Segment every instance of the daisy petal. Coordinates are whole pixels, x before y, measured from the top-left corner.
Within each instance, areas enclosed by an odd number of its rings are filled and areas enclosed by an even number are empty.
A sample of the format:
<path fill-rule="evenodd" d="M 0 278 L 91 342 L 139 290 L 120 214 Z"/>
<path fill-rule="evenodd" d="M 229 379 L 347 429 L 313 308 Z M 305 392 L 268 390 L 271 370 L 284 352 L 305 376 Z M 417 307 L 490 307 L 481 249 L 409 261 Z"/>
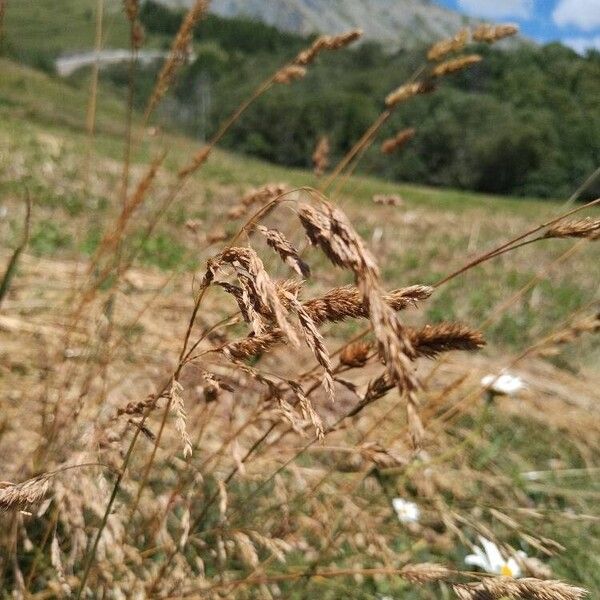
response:
<path fill-rule="evenodd" d="M 480 548 L 476 547 L 474 550 L 475 554 L 468 555 L 465 559 L 465 564 L 474 566 L 478 567 L 483 570 L 489 572 L 490 568 L 489 562 L 487 558 Z"/>
<path fill-rule="evenodd" d="M 496 574 L 500 573 L 502 566 L 505 562 L 503 558 L 497 545 L 491 541 L 481 536 L 479 536 L 480 542 L 489 560 L 490 572 Z"/>

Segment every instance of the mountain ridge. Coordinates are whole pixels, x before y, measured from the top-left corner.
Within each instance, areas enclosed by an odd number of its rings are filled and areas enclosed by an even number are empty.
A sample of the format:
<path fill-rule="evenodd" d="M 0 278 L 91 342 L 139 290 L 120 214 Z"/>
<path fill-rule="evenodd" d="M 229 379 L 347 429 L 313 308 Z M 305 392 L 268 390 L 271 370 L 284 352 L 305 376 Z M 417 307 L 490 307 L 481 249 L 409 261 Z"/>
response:
<path fill-rule="evenodd" d="M 441 6 L 432 0 L 211 0 L 211 12 L 224 17 L 236 17 L 241 16 L 264 22 L 285 31 L 302 34 L 323 33 L 337 34 L 352 28 L 362 28 L 366 40 L 381 42 L 396 47 L 412 47 L 421 43 L 428 43 L 453 34 L 462 27 L 482 22 Z M 196 0 L 158 0 L 164 4 L 171 7 L 188 7 Z"/>

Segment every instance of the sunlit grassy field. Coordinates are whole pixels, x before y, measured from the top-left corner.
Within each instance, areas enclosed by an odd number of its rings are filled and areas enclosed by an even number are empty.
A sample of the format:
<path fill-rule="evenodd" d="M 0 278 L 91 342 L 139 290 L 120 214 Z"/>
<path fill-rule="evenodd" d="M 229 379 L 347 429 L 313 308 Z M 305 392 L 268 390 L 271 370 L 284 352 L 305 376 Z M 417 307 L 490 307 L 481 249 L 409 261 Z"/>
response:
<path fill-rule="evenodd" d="M 263 487 L 264 477 L 302 447 L 302 438 L 289 437 L 278 456 L 260 455 L 230 487 L 230 523 L 211 513 L 203 534 L 193 537 L 186 558 L 191 563 L 223 540 L 221 529 L 250 534 L 268 528 L 289 539 L 286 572 L 300 574 L 312 566 L 368 568 L 370 557 L 442 562 L 462 568 L 467 547 L 457 529 L 486 534 L 479 522 L 550 566 L 555 576 L 600 593 L 600 551 L 597 420 L 599 336 L 585 336 L 548 358 L 527 358 L 514 369 L 528 384 L 521 397 L 504 397 L 486 409 L 483 392 L 477 390 L 481 376 L 512 364 L 515 357 L 577 315 L 598 311 L 598 248 L 591 243 L 548 239 L 482 264 L 442 287 L 419 310 L 402 314 L 408 324 L 460 321 L 482 331 L 489 345 L 474 357 L 460 353 L 437 363 L 424 362 L 431 454 L 421 455 L 408 471 L 367 463 L 368 443 L 404 447 L 398 432 L 405 426 L 393 396 L 299 456 L 284 484 L 278 479 Z M 69 84 L 6 60 L 0 60 L 0 257 L 5 260 L 21 236 L 25 196 L 33 201 L 30 239 L 0 316 L 0 334 L 8 341 L 1 351 L 0 389 L 7 405 L 0 432 L 10 443 L 28 423 L 20 402 L 36 407 L 26 388 L 43 385 L 44 350 L 62 339 L 62 306 L 71 306 L 74 280 L 97 250 L 104 229 L 120 212 L 123 173 L 125 100 L 101 86 L 94 134 L 85 130 L 88 91 L 85 77 Z M 251 188 L 279 182 L 293 188 L 318 187 L 322 181 L 308 171 L 286 169 L 219 150 L 188 182 L 148 238 L 135 231 L 154 219 L 178 172 L 202 142 L 153 128 L 142 128 L 136 116 L 129 177 L 132 188 L 146 172 L 148 163 L 166 149 L 166 159 L 136 217 L 127 243 L 138 247 L 135 263 L 117 292 L 101 296 L 103 316 L 114 310 L 118 361 L 113 368 L 98 346 L 89 362 L 105 366 L 103 383 L 110 389 L 97 395 L 118 406 L 148 394 L 175 357 L 205 264 L 243 224 L 227 214 Z M 433 285 L 469 260 L 565 210 L 566 197 L 548 201 L 499 197 L 392 183 L 365 176 L 351 176 L 334 186 L 329 198 L 345 211 L 376 257 L 386 289 L 422 284 Z M 400 578 L 357 576 L 307 578 L 281 592 L 289 598 L 451 598 L 449 588 L 440 583 L 418 590 Z M 221 443 L 220 433 L 233 440 L 242 415 L 255 407 L 197 402 L 190 408 L 190 429 L 207 444 L 200 468 L 214 464 L 218 474 L 239 460 L 240 450 Z M 305 297 L 317 296 L 334 286 L 353 282 L 351 273 L 335 269 L 290 226 L 296 210 L 290 205 L 273 216 L 273 224 L 287 233 L 312 266 L 313 277 L 304 284 Z M 424 518 L 420 529 L 402 527 L 389 509 L 389 500 L 399 492 L 422 502 Z M 182 462 L 170 447 L 158 453 L 164 471 L 150 479 L 150 489 L 166 497 Z M 264 359 L 269 371 L 299 373 L 308 361 L 278 352 Z M 358 322 L 325 326 L 332 348 L 363 329 Z M 201 325 L 229 314 L 236 306 L 210 296 Z M 229 569 L 244 576 L 257 567 L 242 546 Z M 320 408 L 331 421 L 351 402 L 344 392 L 333 407 L 323 398 Z M 380 503 L 374 522 L 391 534 L 386 542 L 372 533 L 367 511 Z M 281 280 L 290 274 L 276 257 L 264 257 L 269 271 Z M 193 485 L 205 486 L 201 503 L 216 490 L 213 472 Z M 158 561 L 170 547 L 143 547 L 141 557 Z M 401 206 L 377 206 L 374 195 L 399 195 Z M 247 449 L 263 422 L 258 419 L 239 439 Z M 344 452 L 355 444 L 363 449 L 357 469 Z M 33 570 L 35 551 L 21 548 L 22 563 Z M 346 520 L 357 522 L 363 533 L 345 536 Z M 327 509 L 340 515 L 335 524 L 318 522 Z M 203 419 L 216 413 L 216 427 L 204 433 Z M 466 397 L 471 401 L 464 413 L 451 412 Z M 15 480 L 21 473 L 8 470 L 0 479 Z M 303 532 L 289 515 L 301 514 Z M 72 364 L 79 360 L 78 349 L 70 347 Z M 39 570 L 56 566 L 41 557 Z M 30 533 L 42 548 L 42 531 Z M 160 414 L 150 425 L 155 432 L 160 426 Z M 175 497 L 178 527 L 183 518 Z M 530 471 L 544 471 L 538 478 L 525 476 Z M 101 383 L 87 381 L 94 394 Z M 145 441 L 144 452 L 150 454 L 153 443 Z M 73 33 L 88 39 L 92 30 Z M 218 578 L 210 565 L 205 575 Z M 289 494 L 280 492 L 291 480 Z M 81 329 L 98 326 L 90 320 Z"/>

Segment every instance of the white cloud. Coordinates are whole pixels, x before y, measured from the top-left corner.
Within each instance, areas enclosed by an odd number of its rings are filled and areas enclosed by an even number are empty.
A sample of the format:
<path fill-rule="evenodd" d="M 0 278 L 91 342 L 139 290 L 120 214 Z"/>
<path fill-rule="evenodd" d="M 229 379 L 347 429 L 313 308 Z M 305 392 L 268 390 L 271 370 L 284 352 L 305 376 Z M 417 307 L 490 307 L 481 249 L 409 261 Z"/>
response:
<path fill-rule="evenodd" d="M 590 37 L 581 37 L 567 38 L 561 41 L 563 44 L 570 47 L 574 50 L 579 54 L 584 55 L 588 49 L 595 49 L 600 51 L 600 35 Z"/>
<path fill-rule="evenodd" d="M 553 18 L 556 24 L 560 26 L 574 26 L 585 31 L 591 31 L 600 26 L 600 0 L 559 0 L 557 5 L 553 13 Z"/>
<path fill-rule="evenodd" d="M 458 0 L 459 6 L 468 14 L 472 16 L 480 17 L 494 20 L 509 17 L 526 19 L 532 17 L 534 5 L 534 0 Z"/>

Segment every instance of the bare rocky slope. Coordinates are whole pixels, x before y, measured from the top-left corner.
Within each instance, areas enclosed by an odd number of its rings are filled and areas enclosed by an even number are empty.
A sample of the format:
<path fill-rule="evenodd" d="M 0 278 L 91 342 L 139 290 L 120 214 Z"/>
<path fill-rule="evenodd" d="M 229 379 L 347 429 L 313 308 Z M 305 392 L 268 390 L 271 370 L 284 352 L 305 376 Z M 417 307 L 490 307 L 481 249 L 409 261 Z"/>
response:
<path fill-rule="evenodd" d="M 337 33 L 359 26 L 364 30 L 366 39 L 374 40 L 400 47 L 409 47 L 420 42 L 429 42 L 453 33 L 462 26 L 474 21 L 457 12 L 442 7 L 431 0 L 211 0 L 211 11 L 224 17 L 244 16 L 256 19 L 275 26 L 280 29 L 303 34 L 318 32 Z M 195 0 L 160 0 L 165 4 L 172 6 L 189 6 Z"/>

